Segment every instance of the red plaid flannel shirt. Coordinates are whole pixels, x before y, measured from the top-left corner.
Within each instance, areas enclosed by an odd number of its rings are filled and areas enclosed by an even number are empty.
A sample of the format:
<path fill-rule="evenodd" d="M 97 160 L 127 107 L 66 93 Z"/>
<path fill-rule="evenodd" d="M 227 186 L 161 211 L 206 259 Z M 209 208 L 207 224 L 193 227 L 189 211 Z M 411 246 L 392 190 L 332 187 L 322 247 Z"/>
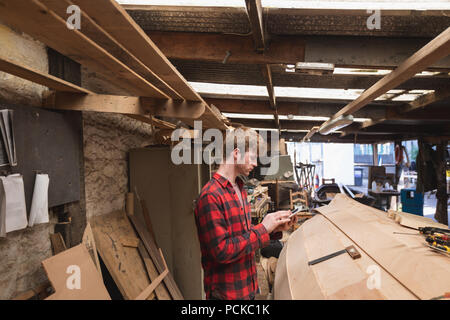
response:
<path fill-rule="evenodd" d="M 250 206 L 247 200 L 247 193 L 243 187 L 243 182 L 237 178 L 237 183 L 241 191 L 242 199 L 244 203 L 244 210 L 242 210 L 238 196 L 229 180 L 216 173 L 213 177 L 203 188 L 198 198 L 195 211 L 195 215 L 202 255 L 202 264 L 204 271 L 204 286 L 207 299 L 214 298 L 231 300 L 236 299 L 254 299 L 258 286 L 255 260 L 254 258 L 256 250 L 268 244 L 270 239 L 268 232 L 262 224 L 251 226 Z"/>

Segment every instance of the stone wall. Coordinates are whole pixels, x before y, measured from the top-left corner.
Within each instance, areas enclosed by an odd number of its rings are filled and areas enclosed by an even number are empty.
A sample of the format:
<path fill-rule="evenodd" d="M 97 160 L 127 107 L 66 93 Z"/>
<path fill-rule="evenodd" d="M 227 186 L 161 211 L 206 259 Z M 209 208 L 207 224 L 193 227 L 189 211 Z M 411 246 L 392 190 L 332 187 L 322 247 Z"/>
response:
<path fill-rule="evenodd" d="M 0 239 L 0 299 L 9 299 L 20 293 L 35 287 L 47 279 L 40 262 L 52 255 L 49 234 L 53 232 L 54 224 L 36 225 L 35 227 L 8 233 L 6 239 Z M 14 31 L 0 23 L 0 54 L 20 63 L 26 65 L 43 72 L 48 72 L 48 60 L 45 46 L 25 35 Z M 0 102 L 33 106 L 39 106 L 41 102 L 42 92 L 47 88 L 5 73 L 0 72 Z"/>
<path fill-rule="evenodd" d="M 129 190 L 128 183 L 128 151 L 133 148 L 153 144 L 151 126 L 123 115 L 92 112 L 83 112 L 83 136 L 84 154 L 80 162 L 80 174 L 84 176 L 81 183 L 81 197 L 80 202 L 68 204 L 65 210 L 71 212 L 74 218 L 69 233 L 69 245 L 73 246 L 80 242 L 86 218 L 124 208 L 126 195 Z M 55 232 L 56 215 L 50 213 L 50 223 L 36 226 L 7 234 L 7 239 L 0 239 L 0 299 L 9 299 L 35 287 L 48 279 L 40 263 L 52 255 L 49 235 Z M 45 45 L 23 34 L 18 33 L 0 23 L 0 54 L 20 63 L 42 72 L 48 73 L 48 57 Z M 40 106 L 43 92 L 47 88 L 5 73 L 0 72 L 0 102 L 33 106 Z M 82 68 L 82 86 L 98 93 L 127 94 L 122 89 L 113 86 L 96 74 Z"/>
<path fill-rule="evenodd" d="M 92 112 L 83 112 L 84 156 L 86 211 L 87 217 L 109 213 L 113 211 L 123 209 L 125 205 L 126 192 L 129 192 L 128 181 L 128 151 L 133 148 L 142 147 L 153 143 L 151 136 L 151 126 L 122 115 Z"/>

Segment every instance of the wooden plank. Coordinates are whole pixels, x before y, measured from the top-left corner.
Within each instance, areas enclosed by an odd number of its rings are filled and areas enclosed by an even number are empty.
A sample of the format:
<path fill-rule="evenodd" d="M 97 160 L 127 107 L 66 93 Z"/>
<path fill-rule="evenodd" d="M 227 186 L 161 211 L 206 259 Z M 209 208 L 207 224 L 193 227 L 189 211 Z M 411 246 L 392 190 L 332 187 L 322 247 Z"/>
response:
<path fill-rule="evenodd" d="M 120 237 L 120 242 L 123 246 L 127 247 L 138 248 L 140 240 L 138 239 L 140 238 L 132 237 L 128 237 L 122 236 L 124 237 Z"/>
<path fill-rule="evenodd" d="M 394 70 L 368 89 L 356 99 L 348 104 L 333 116 L 336 118 L 342 115 L 348 115 L 352 114 L 391 89 L 393 89 L 401 83 L 412 77 L 417 73 L 420 72 L 433 63 L 448 55 L 450 51 L 450 27 L 443 32 L 401 64 Z M 331 122 L 330 118 L 326 123 Z"/>
<path fill-rule="evenodd" d="M 318 121 L 296 120 L 280 120 L 280 124 L 282 129 L 301 130 L 310 130 L 314 126 L 320 126 L 322 122 Z M 232 121 L 234 123 L 239 123 L 249 127 L 256 128 L 276 128 L 273 120 L 250 119 L 242 118 L 233 118 Z"/>
<path fill-rule="evenodd" d="M 163 262 L 165 269 L 161 274 L 156 277 L 151 283 L 135 300 L 144 300 L 160 285 L 162 280 L 166 277 L 169 271 L 166 263 L 163 256 L 161 249 L 159 249 L 160 255 L 163 261 Z"/>
<path fill-rule="evenodd" d="M 274 88 L 272 78 L 272 74 L 271 70 L 270 65 L 262 65 L 261 67 L 261 71 L 266 84 L 266 86 L 269 96 L 269 102 L 272 109 L 276 109 L 276 97 L 274 92 Z"/>
<path fill-rule="evenodd" d="M 403 226 L 419 230 L 417 229 L 420 227 L 434 227 L 444 229 L 450 229 L 446 225 L 435 222 L 432 219 L 417 215 L 399 211 L 388 210 L 388 215 L 389 217 Z"/>
<path fill-rule="evenodd" d="M 80 31 L 85 35 L 103 48 L 148 81 L 153 84 L 159 89 L 172 98 L 179 99 L 183 98 L 177 93 L 152 71 L 133 55 L 120 43 L 106 32 L 90 17 L 81 10 L 81 15 L 82 27 Z M 38 0 L 43 4 L 60 16 L 63 19 L 67 19 L 68 15 L 66 11 L 68 7 L 72 4 L 69 0 Z"/>
<path fill-rule="evenodd" d="M 84 244 L 81 244 L 43 261 L 42 264 L 51 284 L 56 292 L 45 300 L 111 300 L 110 297 Z M 68 288 L 68 283 L 76 286 L 78 282 L 80 287 Z"/>
<path fill-rule="evenodd" d="M 105 75 L 109 81 L 133 94 L 142 95 L 159 98 L 169 98 L 163 93 L 124 64 L 90 39 L 78 30 L 71 30 L 67 28 L 65 20 L 36 0 L 9 1 L 1 0 L 0 4 L 2 8 L 0 12 L 0 19 L 4 22 L 42 42 L 61 53 L 87 67 L 92 71 Z"/>
<path fill-rule="evenodd" d="M 360 129 L 364 129 L 376 125 L 380 124 L 387 120 L 396 120 L 409 119 L 408 115 L 405 115 L 409 112 L 416 111 L 422 108 L 422 110 L 436 102 L 443 100 L 450 97 L 450 88 L 442 88 L 435 91 L 421 96 L 411 102 L 410 102 L 398 107 L 387 109 L 385 117 L 377 119 L 371 119 L 364 122 L 359 126 Z M 417 118 L 425 120 L 430 117 L 435 119 L 439 119 L 439 116 L 434 116 L 429 114 L 420 116 Z M 344 135 L 351 133 L 344 129 Z M 442 119 L 446 117 L 441 117 Z"/>
<path fill-rule="evenodd" d="M 85 229 L 82 239 L 82 242 L 86 247 L 98 271 L 99 275 L 103 282 L 103 277 L 102 275 L 101 268 L 98 256 L 97 248 L 95 242 L 93 233 L 89 222 L 88 222 Z"/>
<path fill-rule="evenodd" d="M 409 103 L 402 106 L 398 107 L 395 111 L 401 114 L 406 113 L 420 109 L 428 106 L 438 101 L 446 99 L 450 96 L 450 87 L 446 87 L 444 88 L 440 88 L 430 93 L 421 96 Z"/>
<path fill-rule="evenodd" d="M 146 300 L 149 295 L 155 290 L 157 286 L 159 286 L 161 282 L 165 277 L 168 273 L 168 269 L 166 268 L 163 273 L 161 273 L 141 294 L 134 300 Z"/>
<path fill-rule="evenodd" d="M 53 251 L 53 255 L 56 255 L 66 250 L 67 250 L 64 240 L 60 232 L 57 233 L 53 234 L 50 235 L 50 240 L 52 245 Z"/>
<path fill-rule="evenodd" d="M 126 114 L 146 115 L 150 115 L 175 118 L 184 120 L 191 119 L 199 119 L 205 111 L 206 104 L 202 102 L 194 102 L 175 100 L 167 100 L 144 97 L 124 96 L 100 94 L 80 94 L 64 92 L 50 92 L 44 100 L 43 106 L 56 109 L 86 111 L 106 112 Z"/>
<path fill-rule="evenodd" d="M 162 260 L 159 254 L 158 249 L 152 239 L 150 234 L 146 229 L 143 223 L 135 216 L 129 216 L 130 220 L 134 226 L 150 256 L 160 274 L 164 271 L 164 265 Z M 174 300 L 182 300 L 183 297 L 170 273 L 168 276 L 164 278 L 164 283 L 166 284 L 167 288 L 171 295 Z"/>
<path fill-rule="evenodd" d="M 140 254 L 145 264 L 149 278 L 152 280 L 150 281 L 155 281 L 159 274 L 155 267 L 155 266 L 148 253 L 144 246 L 140 243 L 139 242 L 138 249 Z M 163 283 L 155 288 L 155 293 L 159 301 L 160 300 L 171 300 L 171 297 L 164 283 Z"/>
<path fill-rule="evenodd" d="M 112 213 L 91 218 L 90 223 L 91 223 L 97 249 L 105 265 L 124 298 L 128 300 L 134 300 L 150 283 L 144 264 L 140 256 L 137 248 L 126 247 L 121 244 L 121 237 L 132 237 L 136 238 L 136 234 L 123 211 L 117 211 Z M 154 296 L 149 297 L 154 299 Z"/>
<path fill-rule="evenodd" d="M 88 15 L 93 19 L 108 33 L 119 42 L 123 44 L 129 52 L 142 62 L 186 100 L 201 101 L 200 97 L 190 86 L 183 77 L 137 24 L 115 0 L 99 0 L 95 1 L 87 0 L 72 0 L 73 3 L 77 5 Z"/>
<path fill-rule="evenodd" d="M 176 32 L 160 32 L 152 31 L 147 33 L 154 42 L 169 59 L 175 59 L 205 61 L 223 62 L 228 50 L 231 53 L 225 63 L 256 64 L 289 64 L 304 61 L 305 49 L 305 41 L 298 37 L 286 36 L 274 36 L 268 45 L 264 54 L 255 53 L 252 37 L 222 34 L 202 33 Z"/>
<path fill-rule="evenodd" d="M 62 79 L 56 77 L 49 74 L 45 74 L 37 70 L 20 64 L 12 61 L 5 57 L 0 57 L 0 70 L 21 78 L 28 80 L 55 90 L 68 92 L 83 93 L 87 94 L 92 92 Z"/>
<path fill-rule="evenodd" d="M 265 49 L 265 39 L 263 23 L 263 9 L 261 4 L 261 0 L 246 0 L 246 8 L 250 23 L 252 31 L 252 35 L 255 46 L 256 52 L 263 52 Z"/>

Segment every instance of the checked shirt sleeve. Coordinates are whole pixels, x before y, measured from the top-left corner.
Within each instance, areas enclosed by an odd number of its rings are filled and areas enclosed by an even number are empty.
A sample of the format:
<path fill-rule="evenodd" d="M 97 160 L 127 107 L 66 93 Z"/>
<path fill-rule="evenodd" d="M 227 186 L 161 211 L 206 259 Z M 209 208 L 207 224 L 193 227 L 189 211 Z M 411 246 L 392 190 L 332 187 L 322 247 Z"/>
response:
<path fill-rule="evenodd" d="M 217 262 L 225 264 L 234 262 L 238 260 L 242 257 L 249 254 L 257 249 L 267 245 L 270 239 L 268 232 L 262 224 L 251 226 L 250 231 L 245 232 L 239 236 L 232 237 L 228 230 L 232 221 L 226 221 L 224 215 L 224 209 L 222 204 L 212 195 L 206 193 L 199 201 L 197 209 L 197 215 L 198 223 L 202 237 L 209 253 Z"/>

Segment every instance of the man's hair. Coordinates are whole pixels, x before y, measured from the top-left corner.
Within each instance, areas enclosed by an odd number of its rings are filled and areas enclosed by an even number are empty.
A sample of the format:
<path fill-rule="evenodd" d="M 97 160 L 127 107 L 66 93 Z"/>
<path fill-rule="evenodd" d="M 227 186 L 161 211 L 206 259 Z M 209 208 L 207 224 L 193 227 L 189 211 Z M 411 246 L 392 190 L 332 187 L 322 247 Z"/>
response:
<path fill-rule="evenodd" d="M 230 155 L 232 151 L 238 148 L 242 155 L 252 149 L 257 155 L 261 148 L 265 147 L 265 142 L 263 138 L 253 129 L 245 126 L 234 128 L 228 130 L 224 132 L 223 137 L 224 137 L 223 144 L 223 159 L 225 159 Z"/>

